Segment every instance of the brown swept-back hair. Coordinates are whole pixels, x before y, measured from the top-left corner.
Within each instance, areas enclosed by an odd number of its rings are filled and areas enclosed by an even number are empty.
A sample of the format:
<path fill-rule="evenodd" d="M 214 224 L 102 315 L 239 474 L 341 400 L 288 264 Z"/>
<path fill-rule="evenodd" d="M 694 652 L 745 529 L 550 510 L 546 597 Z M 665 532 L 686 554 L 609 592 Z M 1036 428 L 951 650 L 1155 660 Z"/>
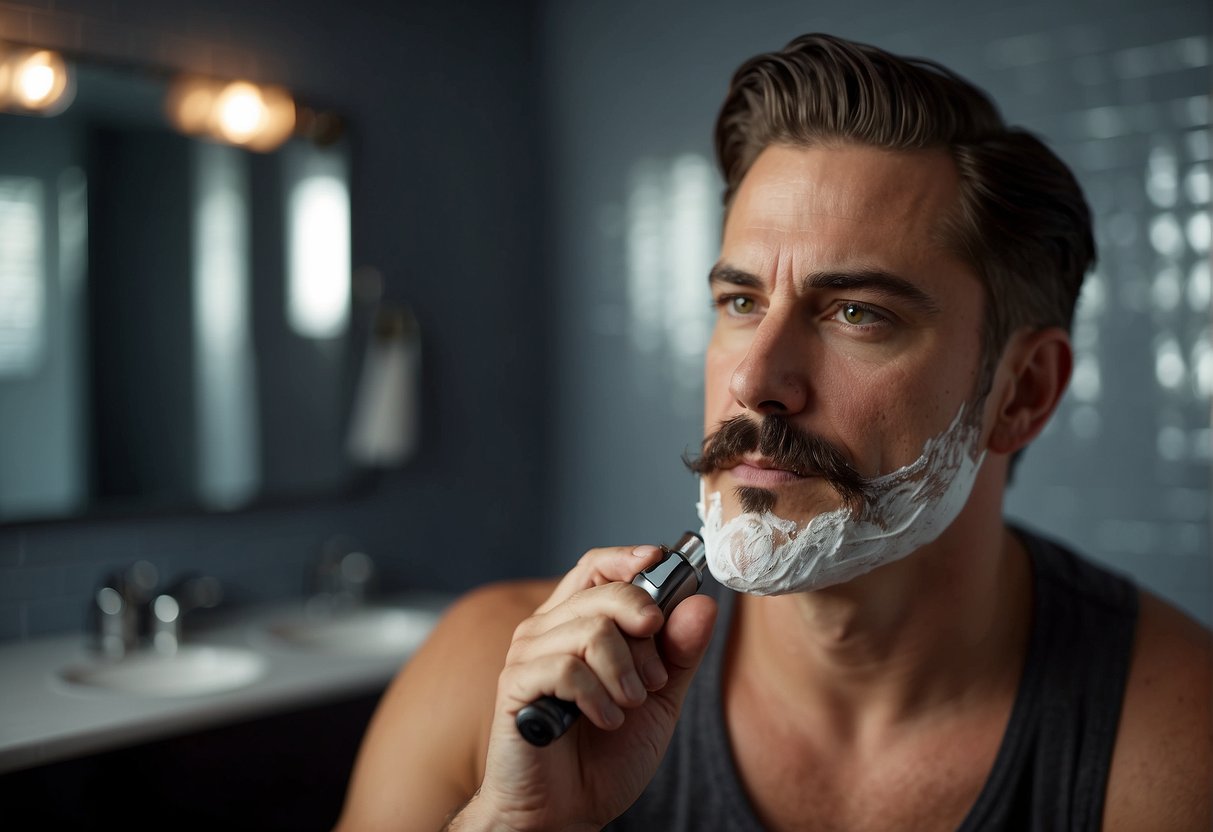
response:
<path fill-rule="evenodd" d="M 735 72 L 715 126 L 716 160 L 725 179 L 724 204 L 727 212 L 744 176 L 763 149 L 772 144 L 811 146 L 839 140 L 893 150 L 941 148 L 949 152 L 959 171 L 961 196 L 956 215 L 943 218 L 941 229 L 949 246 L 976 270 L 986 287 L 982 377 L 977 394 L 987 394 L 995 366 L 1010 336 L 1021 328 L 1070 327 L 1081 283 L 1096 257 L 1089 209 L 1079 185 L 1068 167 L 1036 137 L 1021 128 L 1007 126 L 990 98 L 979 88 L 934 61 L 896 56 L 875 47 L 820 33 L 796 37 L 784 49 L 751 57 Z"/>

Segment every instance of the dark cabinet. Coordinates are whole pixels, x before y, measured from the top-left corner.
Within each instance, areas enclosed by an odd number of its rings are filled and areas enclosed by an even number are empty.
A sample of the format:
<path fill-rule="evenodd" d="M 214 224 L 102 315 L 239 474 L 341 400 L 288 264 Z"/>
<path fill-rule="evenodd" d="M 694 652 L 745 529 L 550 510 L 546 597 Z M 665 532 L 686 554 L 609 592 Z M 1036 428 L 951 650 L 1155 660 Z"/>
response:
<path fill-rule="evenodd" d="M 359 697 L 279 713 L 182 736 L 47 765 L 0 776 L 0 804 L 9 818 L 24 816 L 33 828 L 73 830 L 208 830 L 257 830 L 261 832 L 327 832 L 336 821 L 357 750 L 381 691 Z"/>

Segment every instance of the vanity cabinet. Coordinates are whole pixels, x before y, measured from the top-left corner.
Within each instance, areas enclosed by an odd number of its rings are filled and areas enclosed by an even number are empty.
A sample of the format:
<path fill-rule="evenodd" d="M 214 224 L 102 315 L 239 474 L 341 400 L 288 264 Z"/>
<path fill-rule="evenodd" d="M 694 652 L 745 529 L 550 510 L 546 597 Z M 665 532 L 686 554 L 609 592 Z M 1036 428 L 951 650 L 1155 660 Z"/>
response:
<path fill-rule="evenodd" d="M 137 830 L 257 830 L 261 832 L 328 832 L 336 821 L 359 744 L 382 691 L 378 690 L 358 696 L 312 705 L 179 736 L 62 761 L 0 775 L 0 803 L 9 817 L 25 817 L 39 828 L 133 832 Z"/>

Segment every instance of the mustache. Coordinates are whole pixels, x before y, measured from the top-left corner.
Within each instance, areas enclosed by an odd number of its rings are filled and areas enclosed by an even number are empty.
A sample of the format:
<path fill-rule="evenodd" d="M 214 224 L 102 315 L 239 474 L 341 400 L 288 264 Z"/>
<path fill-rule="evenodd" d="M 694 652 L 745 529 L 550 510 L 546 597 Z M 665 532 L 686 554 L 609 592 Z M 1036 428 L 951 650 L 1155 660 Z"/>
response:
<path fill-rule="evenodd" d="M 857 509 L 868 503 L 869 489 L 866 483 L 850 465 L 845 455 L 825 439 L 792 425 L 780 416 L 766 416 L 758 423 L 742 414 L 721 423 L 718 429 L 704 439 L 699 455 L 683 454 L 682 461 L 691 472 L 701 476 L 732 466 L 745 454 L 756 452 L 770 459 L 777 467 L 792 471 L 801 476 L 819 476 L 834 488 L 848 505 Z"/>

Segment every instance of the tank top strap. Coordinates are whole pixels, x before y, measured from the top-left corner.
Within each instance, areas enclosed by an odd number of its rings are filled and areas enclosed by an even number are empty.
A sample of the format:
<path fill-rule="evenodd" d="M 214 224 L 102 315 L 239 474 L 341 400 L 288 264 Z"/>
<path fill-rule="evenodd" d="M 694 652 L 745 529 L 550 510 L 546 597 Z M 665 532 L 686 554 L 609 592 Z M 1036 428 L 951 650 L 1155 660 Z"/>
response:
<path fill-rule="evenodd" d="M 1137 588 L 1127 578 L 1084 559 L 1057 542 L 1018 528 L 1014 529 L 1029 553 L 1033 576 L 1033 613 L 1026 664 L 1013 709 L 989 778 L 961 828 L 961 832 L 1050 829 L 1099 832 L 1108 775 L 1127 677 L 1138 608 Z"/>

